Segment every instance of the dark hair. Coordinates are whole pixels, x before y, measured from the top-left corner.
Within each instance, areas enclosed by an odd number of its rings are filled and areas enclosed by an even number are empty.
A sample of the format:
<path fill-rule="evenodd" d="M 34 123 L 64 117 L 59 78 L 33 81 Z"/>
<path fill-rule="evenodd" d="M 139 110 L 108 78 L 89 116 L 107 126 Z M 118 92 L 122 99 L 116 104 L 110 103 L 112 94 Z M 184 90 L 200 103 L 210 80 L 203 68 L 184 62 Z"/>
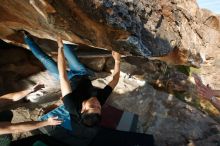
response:
<path fill-rule="evenodd" d="M 81 116 L 81 121 L 85 126 L 89 126 L 90 127 L 98 125 L 101 120 L 101 115 L 97 113 L 82 113 Z"/>

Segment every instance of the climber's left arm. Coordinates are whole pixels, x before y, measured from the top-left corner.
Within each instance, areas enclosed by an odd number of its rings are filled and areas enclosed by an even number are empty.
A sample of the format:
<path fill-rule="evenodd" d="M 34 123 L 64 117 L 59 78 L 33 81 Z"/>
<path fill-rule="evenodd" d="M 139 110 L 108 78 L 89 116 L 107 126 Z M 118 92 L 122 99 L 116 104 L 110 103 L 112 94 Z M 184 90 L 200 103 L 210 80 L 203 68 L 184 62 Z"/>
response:
<path fill-rule="evenodd" d="M 66 63 L 63 50 L 63 45 L 62 41 L 60 37 L 58 37 L 57 41 L 59 49 L 58 47 L 58 68 L 60 81 L 61 89 L 62 97 L 63 97 L 68 94 L 72 92 L 72 91 L 69 80 L 68 79 L 66 69 Z"/>
<path fill-rule="evenodd" d="M 110 81 L 108 85 L 113 89 L 115 88 L 115 87 L 118 83 L 120 76 L 120 61 L 121 55 L 118 53 L 114 51 L 112 51 L 112 55 L 114 59 L 115 62 L 113 74 L 112 73 L 113 77 L 111 81 Z"/>

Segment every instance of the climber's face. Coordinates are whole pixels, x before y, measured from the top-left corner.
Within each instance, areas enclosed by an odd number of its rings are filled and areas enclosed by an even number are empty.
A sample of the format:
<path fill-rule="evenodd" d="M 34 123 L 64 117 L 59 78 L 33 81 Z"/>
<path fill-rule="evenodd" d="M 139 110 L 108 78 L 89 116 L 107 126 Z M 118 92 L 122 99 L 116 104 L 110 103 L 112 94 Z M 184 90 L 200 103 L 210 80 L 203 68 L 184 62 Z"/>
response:
<path fill-rule="evenodd" d="M 83 101 L 82 106 L 81 114 L 82 113 L 94 113 L 101 114 L 101 107 L 100 103 L 96 97 L 92 97 L 87 100 Z"/>

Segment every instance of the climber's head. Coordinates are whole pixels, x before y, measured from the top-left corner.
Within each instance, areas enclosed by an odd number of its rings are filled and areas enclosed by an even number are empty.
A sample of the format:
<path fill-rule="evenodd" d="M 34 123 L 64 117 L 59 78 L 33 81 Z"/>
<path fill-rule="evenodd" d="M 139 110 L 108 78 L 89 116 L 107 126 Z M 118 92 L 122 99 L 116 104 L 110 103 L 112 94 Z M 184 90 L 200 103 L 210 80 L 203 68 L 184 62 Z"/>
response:
<path fill-rule="evenodd" d="M 83 101 L 82 105 L 81 114 L 81 120 L 84 125 L 89 126 L 94 126 L 98 124 L 100 122 L 101 118 L 101 105 L 97 98 L 96 97 L 92 97 L 88 99 Z"/>

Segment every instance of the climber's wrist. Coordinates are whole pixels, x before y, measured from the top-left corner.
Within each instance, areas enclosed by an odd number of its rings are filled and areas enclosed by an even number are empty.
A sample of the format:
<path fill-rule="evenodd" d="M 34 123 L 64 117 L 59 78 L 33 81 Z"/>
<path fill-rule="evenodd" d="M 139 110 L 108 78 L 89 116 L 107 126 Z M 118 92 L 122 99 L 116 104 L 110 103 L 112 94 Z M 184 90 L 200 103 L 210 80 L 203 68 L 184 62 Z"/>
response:
<path fill-rule="evenodd" d="M 114 62 L 119 64 L 120 62 L 120 60 L 114 60 L 116 61 Z"/>

